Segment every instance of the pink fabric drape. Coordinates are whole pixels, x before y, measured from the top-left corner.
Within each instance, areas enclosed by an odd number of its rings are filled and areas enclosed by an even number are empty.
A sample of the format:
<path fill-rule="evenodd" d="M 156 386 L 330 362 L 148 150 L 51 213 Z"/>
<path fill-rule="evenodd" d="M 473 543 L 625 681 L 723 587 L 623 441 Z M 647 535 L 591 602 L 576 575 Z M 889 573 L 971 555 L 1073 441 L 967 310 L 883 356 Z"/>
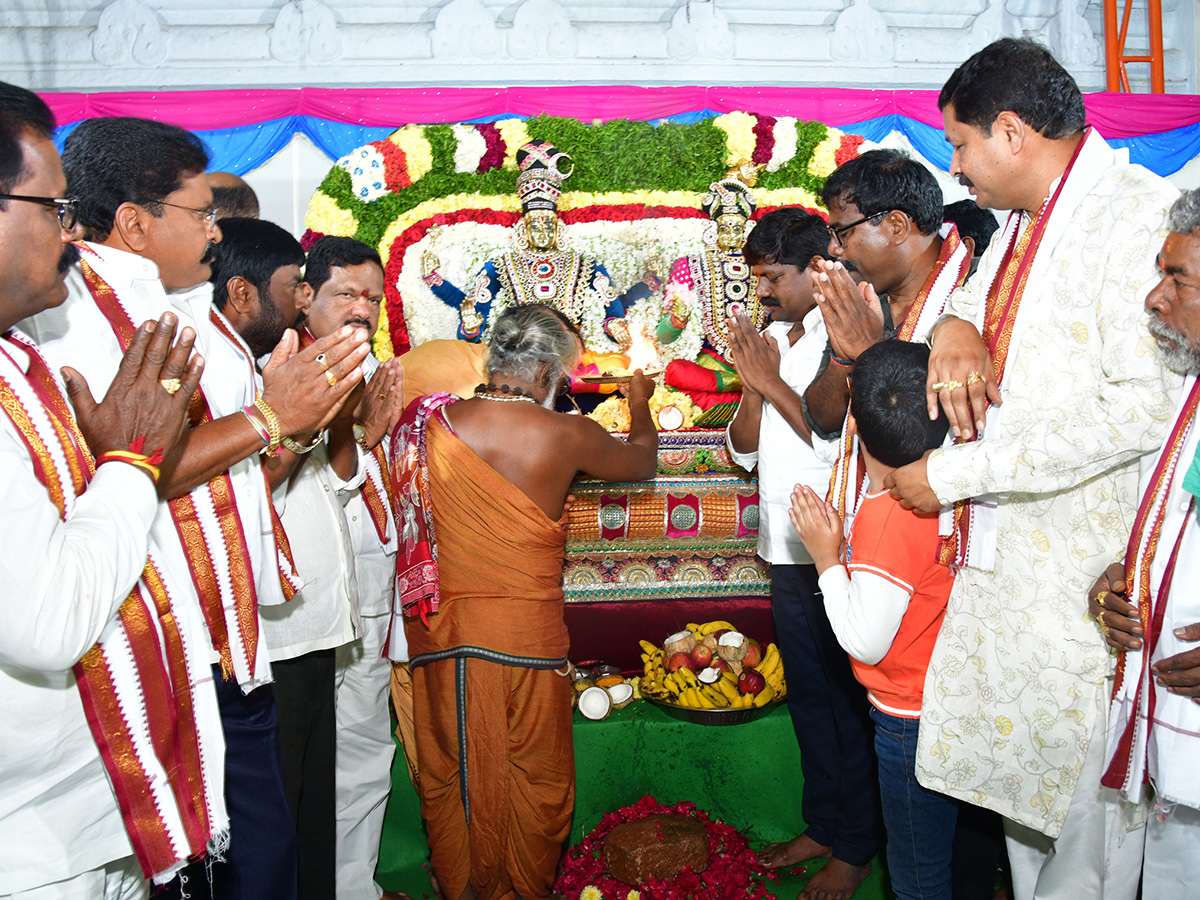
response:
<path fill-rule="evenodd" d="M 153 118 L 193 130 L 234 127 L 297 115 L 368 126 L 469 121 L 501 115 L 568 115 L 585 121 L 619 119 L 650 120 L 706 109 L 722 112 L 745 110 L 775 116 L 787 115 L 839 125 L 865 121 L 897 114 L 940 128 L 936 91 L 906 91 L 756 86 L 716 87 L 564 86 L 560 87 L 343 89 L 305 88 L 300 89 L 77 93 L 43 93 L 61 125 L 97 116 L 130 115 Z M 1168 131 L 1200 122 L 1200 95 L 1085 94 L 1089 121 L 1106 138 L 1132 137 Z"/>

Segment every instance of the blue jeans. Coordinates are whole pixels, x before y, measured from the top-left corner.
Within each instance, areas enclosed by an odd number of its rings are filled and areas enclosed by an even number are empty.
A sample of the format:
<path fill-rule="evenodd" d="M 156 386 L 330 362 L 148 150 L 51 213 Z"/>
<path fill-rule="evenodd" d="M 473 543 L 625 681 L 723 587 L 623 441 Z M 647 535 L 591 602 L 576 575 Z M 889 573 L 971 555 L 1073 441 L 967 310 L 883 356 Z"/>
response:
<path fill-rule="evenodd" d="M 875 747 L 879 766 L 879 779 L 882 809 L 887 836 L 887 860 L 893 888 L 898 900 L 951 900 L 951 860 L 958 806 L 952 798 L 919 786 L 914 773 L 919 720 L 891 716 L 872 706 L 870 713 L 876 725 Z"/>

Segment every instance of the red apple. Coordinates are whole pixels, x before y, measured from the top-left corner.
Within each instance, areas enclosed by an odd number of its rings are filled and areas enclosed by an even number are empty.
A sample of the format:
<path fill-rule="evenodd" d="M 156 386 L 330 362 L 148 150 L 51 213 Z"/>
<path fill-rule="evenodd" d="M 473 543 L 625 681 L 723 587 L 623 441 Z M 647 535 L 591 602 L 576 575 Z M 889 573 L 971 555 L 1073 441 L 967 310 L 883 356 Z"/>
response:
<path fill-rule="evenodd" d="M 695 672 L 696 667 L 689 653 L 683 652 L 677 652 L 670 655 L 666 660 L 664 666 L 668 672 L 674 672 L 681 668 L 687 668 Z"/>
<path fill-rule="evenodd" d="M 762 660 L 762 650 L 760 644 L 755 640 L 751 638 L 746 638 L 747 652 L 745 657 L 742 662 L 744 666 L 752 668 L 756 667 Z"/>
<path fill-rule="evenodd" d="M 738 689 L 740 694 L 745 695 L 749 694 L 756 695 L 766 688 L 766 682 L 764 677 L 756 670 L 752 668 L 744 668 L 738 680 Z"/>
<path fill-rule="evenodd" d="M 730 671 L 728 663 L 725 660 L 715 656 L 710 666 L 722 674 L 726 672 Z"/>
<path fill-rule="evenodd" d="M 712 649 L 703 644 L 698 644 L 693 650 L 691 654 L 691 659 L 694 664 L 694 668 L 697 672 L 711 666 L 714 654 Z"/>

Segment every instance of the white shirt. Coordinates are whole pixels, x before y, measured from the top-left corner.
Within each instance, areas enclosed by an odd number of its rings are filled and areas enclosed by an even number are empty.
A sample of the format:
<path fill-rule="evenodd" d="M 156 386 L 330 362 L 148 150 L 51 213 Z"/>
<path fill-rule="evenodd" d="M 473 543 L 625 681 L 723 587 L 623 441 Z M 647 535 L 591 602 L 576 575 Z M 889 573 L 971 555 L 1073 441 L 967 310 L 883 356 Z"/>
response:
<path fill-rule="evenodd" d="M 291 659 L 310 652 L 335 648 L 355 639 L 360 632 L 357 607 L 358 588 L 355 571 L 354 554 L 339 492 L 355 489 L 365 478 L 361 467 L 348 483 L 339 478 L 330 465 L 324 442 L 307 455 L 291 478 L 275 489 L 273 497 L 288 538 L 302 587 L 289 603 L 260 610 L 264 634 L 272 660 Z"/>
<path fill-rule="evenodd" d="M 214 419 L 237 413 L 255 400 L 257 390 L 252 361 L 210 324 L 211 286 L 206 283 L 184 292 L 165 293 L 154 262 L 134 254 L 95 244 L 87 244 L 100 257 L 88 260 L 124 303 L 135 326 L 170 310 L 179 316 L 179 329 L 190 325 L 196 332 L 195 348 L 207 361 L 200 381 Z M 34 339 L 53 368 L 69 365 L 83 373 L 95 398 L 102 397 L 112 381 L 123 354 L 110 325 L 96 305 L 77 266 L 67 276 L 68 298 L 62 305 L 21 322 L 19 327 Z M 258 454 L 253 454 L 228 469 L 238 508 L 260 607 L 284 602 L 277 569 L 277 554 L 267 491 Z M 160 503 L 151 534 L 151 544 L 168 588 L 174 592 L 187 591 L 199 602 L 177 529 L 166 503 Z M 254 678 L 239 686 L 247 692 L 270 679 L 267 653 L 257 654 Z M 210 661 L 219 659 L 214 651 Z"/>
<path fill-rule="evenodd" d="M 912 594 L 888 579 L 870 572 L 858 571 L 852 577 L 844 565 L 835 565 L 821 573 L 818 583 L 822 593 L 826 612 L 835 635 L 841 647 L 854 658 L 869 665 L 877 665 L 886 655 L 897 635 Z"/>
<path fill-rule="evenodd" d="M 792 527 L 788 514 L 791 505 L 790 494 L 797 484 L 809 485 L 823 497 L 828 489 L 831 467 L 814 453 L 813 449 L 792 427 L 770 402 L 764 399 L 760 424 L 757 452 L 740 453 L 733 447 L 727 427 L 726 440 L 732 459 L 748 471 L 758 467 L 759 506 L 758 555 L 772 564 L 811 564 L 812 560 Z M 787 335 L 794 323 L 772 321 L 764 332 L 776 341 L 781 353 L 780 376 L 795 393 L 801 394 L 816 377 L 827 340 L 825 325 L 820 308 L 814 307 L 803 319 L 804 334 L 789 348 Z"/>
<path fill-rule="evenodd" d="M 139 577 L 146 562 L 148 533 L 158 505 L 151 480 L 130 465 L 103 464 L 67 521 L 63 523 L 45 488 L 36 478 L 27 448 L 7 416 L 0 417 L 0 538 L 0 574 L 5 588 L 0 594 L 0 889 L 2 896 L 68 878 L 133 853 L 124 824 L 85 715 L 71 666 L 95 643 Z M 29 359 L 19 346 L 3 340 L 4 348 L 22 367 Z"/>
<path fill-rule="evenodd" d="M 358 584 L 358 611 L 361 616 L 389 615 L 392 611 L 398 542 L 393 540 L 389 549 L 384 549 L 363 498 L 362 486 L 366 478 L 357 485 L 340 492 L 353 553 Z M 372 356 L 368 356 L 363 364 L 365 376 L 369 382 L 380 365 Z M 365 452 L 359 447 L 359 472 L 365 475 L 362 458 Z M 386 451 L 390 441 L 390 436 L 385 436 L 382 443 Z M 401 631 L 400 641 L 405 640 Z"/>

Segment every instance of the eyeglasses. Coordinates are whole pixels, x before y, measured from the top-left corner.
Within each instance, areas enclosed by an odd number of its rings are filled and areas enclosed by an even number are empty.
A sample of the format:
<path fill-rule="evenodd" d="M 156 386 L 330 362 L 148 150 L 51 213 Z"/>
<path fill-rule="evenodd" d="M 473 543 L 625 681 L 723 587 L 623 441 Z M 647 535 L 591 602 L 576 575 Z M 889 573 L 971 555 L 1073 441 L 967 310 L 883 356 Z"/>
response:
<path fill-rule="evenodd" d="M 166 202 L 167 201 L 155 201 L 158 205 L 172 207 L 188 211 L 200 216 L 206 226 L 211 226 L 216 219 L 217 211 L 215 207 L 199 209 Z"/>
<path fill-rule="evenodd" d="M 833 244 L 840 248 L 843 248 L 842 236 L 858 225 L 889 214 L 894 210 L 889 210 L 878 211 L 846 225 L 836 227 L 827 225 Z"/>
<path fill-rule="evenodd" d="M 0 194 L 0 200 L 16 200 L 34 203 L 46 207 L 55 209 L 62 229 L 69 232 L 74 228 L 77 221 L 77 208 L 78 202 L 77 198 L 55 198 L 8 194 Z"/>

